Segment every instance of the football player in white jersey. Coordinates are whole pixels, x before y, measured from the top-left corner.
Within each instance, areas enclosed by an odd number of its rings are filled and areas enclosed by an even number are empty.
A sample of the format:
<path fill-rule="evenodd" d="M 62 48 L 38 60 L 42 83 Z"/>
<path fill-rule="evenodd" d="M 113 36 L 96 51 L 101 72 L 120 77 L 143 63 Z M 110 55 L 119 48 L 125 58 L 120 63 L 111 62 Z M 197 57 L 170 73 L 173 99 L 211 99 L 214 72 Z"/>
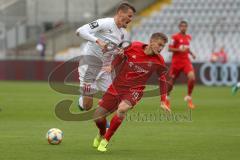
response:
<path fill-rule="evenodd" d="M 80 86 L 81 94 L 79 100 L 79 106 L 81 110 L 85 110 L 87 111 L 91 109 L 93 105 L 93 95 L 100 91 L 105 92 L 108 88 L 112 82 L 111 63 L 114 57 L 113 55 L 116 50 L 107 52 L 107 44 L 110 42 L 114 44 L 119 44 L 123 41 L 128 40 L 129 37 L 126 30 L 127 26 L 131 22 L 136 11 L 134 7 L 128 3 L 124 2 L 119 5 L 113 18 L 103 18 L 84 25 L 76 30 L 76 34 L 82 38 L 88 41 L 85 49 L 83 58 L 84 64 L 80 59 L 78 70 L 79 74 Z"/>

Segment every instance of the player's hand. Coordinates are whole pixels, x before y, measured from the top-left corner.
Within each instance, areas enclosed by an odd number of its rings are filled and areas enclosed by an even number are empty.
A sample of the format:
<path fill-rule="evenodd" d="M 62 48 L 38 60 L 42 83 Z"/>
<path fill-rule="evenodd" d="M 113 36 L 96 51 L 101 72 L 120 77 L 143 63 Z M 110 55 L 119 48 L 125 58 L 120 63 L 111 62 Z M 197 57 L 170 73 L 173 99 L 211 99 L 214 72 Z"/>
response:
<path fill-rule="evenodd" d="M 161 101 L 160 107 L 165 111 L 169 112 L 170 114 L 171 110 L 169 106 L 168 107 L 166 101 Z"/>
<path fill-rule="evenodd" d="M 196 59 L 196 55 L 193 53 L 191 54 L 193 59 L 195 60 Z"/>
<path fill-rule="evenodd" d="M 122 49 L 118 49 L 117 51 L 119 53 L 117 54 L 123 57 L 124 55 L 124 49 L 120 48 Z"/>
<path fill-rule="evenodd" d="M 110 65 L 108 66 L 106 66 L 102 67 L 102 71 L 107 71 L 105 72 L 111 73 L 112 71 L 112 66 Z"/>
<path fill-rule="evenodd" d="M 107 50 L 107 43 L 106 43 L 103 41 L 99 39 L 95 42 L 101 47 L 99 48 L 101 48 L 103 53 L 105 53 Z"/>
<path fill-rule="evenodd" d="M 188 48 L 184 46 L 180 46 L 179 50 L 180 52 L 184 52 L 188 51 Z"/>

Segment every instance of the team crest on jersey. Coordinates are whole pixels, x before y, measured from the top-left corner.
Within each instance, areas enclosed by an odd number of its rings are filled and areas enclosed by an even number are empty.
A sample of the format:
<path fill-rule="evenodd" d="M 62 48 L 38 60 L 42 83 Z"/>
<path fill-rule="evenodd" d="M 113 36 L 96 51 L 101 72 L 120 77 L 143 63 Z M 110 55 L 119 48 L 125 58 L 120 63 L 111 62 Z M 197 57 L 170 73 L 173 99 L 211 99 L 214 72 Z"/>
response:
<path fill-rule="evenodd" d="M 133 62 L 129 62 L 129 66 L 132 67 L 133 67 L 134 63 Z"/>
<path fill-rule="evenodd" d="M 93 29 L 98 27 L 99 25 L 97 21 L 92 21 L 94 22 L 89 23 L 90 28 Z"/>

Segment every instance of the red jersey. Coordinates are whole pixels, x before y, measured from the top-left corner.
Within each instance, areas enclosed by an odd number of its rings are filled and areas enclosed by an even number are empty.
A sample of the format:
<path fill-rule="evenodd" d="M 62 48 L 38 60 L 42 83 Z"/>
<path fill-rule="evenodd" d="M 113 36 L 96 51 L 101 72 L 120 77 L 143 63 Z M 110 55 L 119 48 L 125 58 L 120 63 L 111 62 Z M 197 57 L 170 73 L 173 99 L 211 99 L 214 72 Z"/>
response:
<path fill-rule="evenodd" d="M 145 55 L 144 50 L 147 45 L 143 43 L 139 42 L 133 42 L 129 48 L 124 52 L 124 57 L 119 56 L 113 61 L 113 65 L 119 62 L 122 62 L 121 68 L 119 72 L 113 82 L 112 87 L 113 88 L 114 88 L 113 94 L 126 93 L 130 91 L 128 90 L 135 89 L 139 89 L 137 90 L 141 91 L 144 89 L 146 84 L 148 80 L 155 71 L 159 76 L 159 84 L 160 92 L 162 96 L 162 100 L 166 94 L 166 78 L 165 80 L 166 68 L 165 63 L 163 58 L 160 54 L 158 55 Z"/>
<path fill-rule="evenodd" d="M 184 35 L 180 33 L 175 33 L 177 34 L 172 35 L 172 41 L 170 45 L 169 44 L 169 48 L 175 48 L 179 49 L 184 47 L 189 49 L 185 52 L 173 52 L 172 61 L 172 63 L 181 63 L 188 62 L 190 63 L 189 55 L 190 51 L 190 46 L 191 36 L 188 34 Z"/>
<path fill-rule="evenodd" d="M 214 62 L 226 63 L 227 61 L 227 55 L 225 51 L 223 50 L 212 54 L 211 57 L 211 61 Z"/>

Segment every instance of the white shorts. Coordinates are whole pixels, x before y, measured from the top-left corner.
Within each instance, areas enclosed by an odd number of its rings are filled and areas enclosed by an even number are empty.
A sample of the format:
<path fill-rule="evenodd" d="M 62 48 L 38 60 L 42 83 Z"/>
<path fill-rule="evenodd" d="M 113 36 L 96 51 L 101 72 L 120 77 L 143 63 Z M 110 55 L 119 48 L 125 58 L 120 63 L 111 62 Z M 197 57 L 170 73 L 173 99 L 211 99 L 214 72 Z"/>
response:
<path fill-rule="evenodd" d="M 104 71 L 103 71 L 97 67 L 86 65 L 82 65 L 78 67 L 79 78 L 80 82 L 80 92 L 83 96 L 86 95 L 92 95 L 98 92 L 99 91 L 106 92 L 108 88 L 112 83 L 112 73 L 111 73 Z"/>

